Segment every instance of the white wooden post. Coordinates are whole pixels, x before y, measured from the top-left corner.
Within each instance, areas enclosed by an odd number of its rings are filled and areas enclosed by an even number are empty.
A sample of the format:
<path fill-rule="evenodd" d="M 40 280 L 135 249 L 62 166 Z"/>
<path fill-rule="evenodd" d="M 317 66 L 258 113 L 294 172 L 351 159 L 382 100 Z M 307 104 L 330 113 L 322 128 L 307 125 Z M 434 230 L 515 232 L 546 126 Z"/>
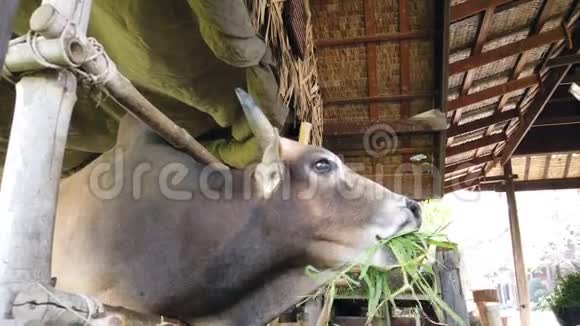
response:
<path fill-rule="evenodd" d="M 505 186 L 508 205 L 510 230 L 514 260 L 514 266 L 518 298 L 518 309 L 520 313 L 520 324 L 523 326 L 530 326 L 530 303 L 527 282 L 528 282 L 527 277 L 524 260 L 520 230 L 514 186 L 511 159 L 504 166 L 504 175 L 506 179 L 506 186 Z"/>
<path fill-rule="evenodd" d="M 0 319 L 10 318 L 11 305 L 16 293 L 39 283 L 48 284 L 50 277 L 50 268 L 53 230 L 58 190 L 64 152 L 71 113 L 76 100 L 76 92 L 77 80 L 73 74 L 64 70 L 51 70 L 30 75 L 22 78 L 16 85 L 16 103 L 0 191 Z M 74 22 L 79 33 L 86 33 L 90 10 L 91 0 L 44 0 L 44 4 L 48 3 L 55 7 L 60 13 Z"/>

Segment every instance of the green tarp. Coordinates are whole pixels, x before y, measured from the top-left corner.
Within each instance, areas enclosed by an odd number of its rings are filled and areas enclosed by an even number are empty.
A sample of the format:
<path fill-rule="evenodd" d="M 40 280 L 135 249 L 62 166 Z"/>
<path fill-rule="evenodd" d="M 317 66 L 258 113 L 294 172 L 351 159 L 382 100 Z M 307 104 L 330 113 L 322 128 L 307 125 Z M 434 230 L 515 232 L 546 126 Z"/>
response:
<path fill-rule="evenodd" d="M 251 24 L 250 11 L 245 1 L 237 0 L 160 1 L 140 0 L 94 0 L 88 33 L 99 41 L 119 68 L 151 102 L 195 137 L 202 136 L 205 146 L 226 163 L 239 168 L 257 158 L 257 146 L 250 134 L 233 90 L 236 86 L 248 89 L 275 125 L 282 125 L 288 115 L 279 96 L 275 70 L 276 64 L 262 38 Z M 124 111 L 97 89 L 79 86 L 79 99 L 73 114 L 65 159 L 64 170 L 69 170 L 111 148 L 114 143 L 118 122 Z M 2 159 L 5 153 L 13 109 L 14 95 L 13 85 L 3 82 L 0 86 L 0 130 Z M 21 35 L 28 31 L 28 18 L 41 1 L 24 0 L 15 18 L 14 33 Z M 217 139 L 206 135 L 210 132 L 221 136 Z"/>

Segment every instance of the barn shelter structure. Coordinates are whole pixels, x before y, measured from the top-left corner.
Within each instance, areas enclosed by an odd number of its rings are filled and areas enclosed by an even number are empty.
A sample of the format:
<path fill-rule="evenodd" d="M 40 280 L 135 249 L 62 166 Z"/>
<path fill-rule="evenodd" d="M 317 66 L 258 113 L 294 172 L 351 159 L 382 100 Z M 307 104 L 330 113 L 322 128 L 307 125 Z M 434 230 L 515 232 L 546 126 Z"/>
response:
<path fill-rule="evenodd" d="M 47 202 L 53 202 L 60 175 L 71 175 L 113 146 L 120 118 L 127 110 L 158 131 L 164 138 L 203 162 L 220 162 L 231 167 L 242 167 L 256 159 L 257 148 L 232 90 L 238 86 L 248 89 L 271 120 L 287 136 L 302 136 L 303 141 L 322 145 L 340 155 L 352 169 L 398 192 L 419 200 L 437 198 L 460 189 L 506 191 L 510 205 L 510 218 L 523 325 L 527 324 L 529 310 L 514 191 L 580 188 L 580 104 L 568 90 L 579 81 L 578 0 L 337 0 L 240 1 L 233 5 L 223 1 L 194 1 L 175 4 L 112 1 L 47 1 L 63 18 L 37 1 L 0 0 L 0 53 L 4 78 L 0 83 L 0 106 L 18 109 L 0 115 L 0 147 L 4 172 L 0 208 L 11 211 L 15 225 L 27 225 L 22 234 L 51 229 L 52 221 L 37 216 L 54 216 L 55 205 L 25 203 L 24 197 L 41 189 L 47 193 Z M 22 263 L 33 270 L 17 282 L 49 279 L 50 245 L 46 245 L 33 255 L 25 250 L 8 258 L 30 257 Z M 34 107 L 50 105 L 65 112 L 56 121 L 48 110 L 19 111 L 18 92 L 25 98 L 35 98 Z M 54 72 L 37 79 L 27 77 L 47 68 Z M 68 45 L 56 51 L 48 44 L 52 39 Z M 30 150 L 11 154 L 9 142 Z M 13 236 L 11 246 L 15 248 L 28 240 Z M 39 121 L 36 131 L 25 128 L 29 120 Z M 68 71 L 73 71 L 80 82 L 77 86 Z M 50 233 L 42 232 L 50 244 Z M 64 66 L 70 70 L 53 73 Z M 86 36 L 95 37 L 87 44 Z"/>

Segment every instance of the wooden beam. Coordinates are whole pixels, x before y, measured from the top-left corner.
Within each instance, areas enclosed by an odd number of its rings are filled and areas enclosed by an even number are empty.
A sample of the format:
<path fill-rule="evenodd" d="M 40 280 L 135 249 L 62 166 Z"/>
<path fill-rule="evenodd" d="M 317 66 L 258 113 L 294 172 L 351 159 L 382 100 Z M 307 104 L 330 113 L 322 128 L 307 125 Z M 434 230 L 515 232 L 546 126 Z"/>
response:
<path fill-rule="evenodd" d="M 513 155 L 527 155 L 559 153 L 574 152 L 580 151 L 580 125 L 564 125 L 562 126 L 538 127 L 530 130 L 521 142 L 515 151 Z"/>
<path fill-rule="evenodd" d="M 495 135 L 486 136 L 479 139 L 458 145 L 447 148 L 447 157 L 449 157 L 473 150 L 475 150 L 483 147 L 497 144 L 506 140 L 505 134 L 493 134 Z"/>
<path fill-rule="evenodd" d="M 454 137 L 466 133 L 489 127 L 498 123 L 504 122 L 519 117 L 517 110 L 510 110 L 495 114 L 491 116 L 479 119 L 459 125 L 455 126 L 451 126 L 447 132 L 448 137 Z"/>
<path fill-rule="evenodd" d="M 450 22 L 453 23 L 463 19 L 477 14 L 487 9 L 492 6 L 499 6 L 510 2 L 514 0 L 469 0 L 463 3 L 450 7 Z"/>
<path fill-rule="evenodd" d="M 544 117 L 540 117 L 536 120 L 532 126 L 534 128 L 538 127 L 557 126 L 577 124 L 580 124 L 580 115 L 574 115 L 570 116 L 562 116 Z"/>
<path fill-rule="evenodd" d="M 446 165 L 446 172 L 447 174 L 451 174 L 458 171 L 464 170 L 471 167 L 477 166 L 490 162 L 494 160 L 494 156 L 491 154 L 487 154 L 489 155 L 479 156 L 471 159 L 467 161 L 465 161 L 453 163 Z"/>
<path fill-rule="evenodd" d="M 488 88 L 478 92 L 463 96 L 457 98 L 448 102 L 447 110 L 450 111 L 486 100 L 521 89 L 536 85 L 540 83 L 538 75 L 530 75 L 516 80 Z"/>
<path fill-rule="evenodd" d="M 377 68 L 377 45 L 374 43 L 366 43 L 367 65 L 368 97 L 374 97 L 378 95 Z M 367 37 L 373 37 L 376 33 L 376 28 L 374 16 L 374 12 L 375 8 L 374 4 L 374 0 L 364 0 L 364 10 L 365 30 Z M 369 101 L 368 109 L 371 120 L 375 120 L 379 118 L 379 112 L 377 104 Z"/>
<path fill-rule="evenodd" d="M 484 45 L 488 35 L 493 19 L 495 9 L 495 5 L 492 5 L 486 9 L 479 25 L 478 31 L 476 39 L 475 44 L 471 52 L 471 56 L 481 54 Z M 461 95 L 466 95 L 469 89 L 472 86 L 475 70 L 468 70 L 465 75 L 461 91 Z"/>
<path fill-rule="evenodd" d="M 448 88 L 449 42 L 450 15 L 449 8 L 449 0 L 435 1 L 435 28 L 439 31 L 434 40 L 434 47 L 435 51 L 434 55 L 433 74 L 435 82 L 434 88 L 438 90 L 433 99 L 434 106 L 439 109 L 444 115 L 447 111 Z M 434 136 L 433 147 L 435 148 L 433 160 L 436 170 L 433 176 L 433 198 L 441 198 L 445 194 L 444 189 L 445 165 L 447 138 L 446 131 L 442 130 L 439 134 Z"/>
<path fill-rule="evenodd" d="M 417 99 L 430 98 L 434 97 L 434 92 L 416 92 L 414 93 L 402 94 L 398 95 L 378 96 L 361 97 L 351 98 L 333 98 L 324 100 L 324 105 L 333 105 L 356 104 L 376 103 L 387 102 L 397 102 L 413 100 Z"/>
<path fill-rule="evenodd" d="M 449 67 L 449 76 L 485 65 L 523 52 L 532 49 L 561 40 L 565 38 L 566 34 L 562 28 L 558 28 L 518 41 L 485 52 L 450 64 Z"/>
<path fill-rule="evenodd" d="M 375 43 L 395 41 L 406 40 L 410 40 L 429 39 L 433 38 L 433 31 L 429 30 L 421 30 L 417 31 L 412 31 L 404 33 L 377 34 L 373 36 L 366 36 L 350 38 L 332 39 L 320 39 L 315 41 L 316 47 L 319 48 L 342 46 L 350 46 L 369 43 Z"/>
<path fill-rule="evenodd" d="M 518 192 L 521 191 L 554 190 L 569 189 L 580 189 L 580 178 L 561 178 L 557 179 L 548 179 L 534 180 L 514 181 L 514 191 Z M 498 184 L 483 184 L 480 186 L 480 190 L 485 191 L 494 191 L 501 192 L 505 191 L 505 186 Z"/>
<path fill-rule="evenodd" d="M 410 74 L 410 62 L 409 45 L 407 40 L 400 40 L 399 44 L 400 72 L 400 90 L 401 94 L 405 94 L 409 92 Z M 409 32 L 410 27 L 408 11 L 408 0 L 399 0 L 399 33 L 405 33 Z M 410 105 L 409 101 L 402 101 L 400 108 L 400 114 L 401 118 L 408 118 L 410 114 Z"/>
<path fill-rule="evenodd" d="M 569 174 L 570 168 L 571 163 L 572 155 L 573 154 L 569 153 L 566 158 L 565 167 L 562 178 L 567 178 Z"/>
<path fill-rule="evenodd" d="M 503 154 L 501 159 L 502 165 L 508 162 L 511 157 L 520 143 L 540 114 L 546 105 L 560 83 L 570 69 L 570 66 L 565 66 L 563 67 L 555 68 L 546 79 L 539 92 L 536 96 L 520 122 L 519 126 L 507 142 L 503 150 Z"/>
<path fill-rule="evenodd" d="M 505 187 L 508 206 L 510 229 L 512 244 L 516 282 L 520 315 L 520 322 L 522 326 L 530 326 L 530 309 L 531 311 L 528 289 L 527 277 L 523 253 L 518 214 L 515 193 L 514 182 L 512 176 L 512 168 L 511 161 L 508 161 L 504 166 L 504 175 L 506 179 Z"/>
<path fill-rule="evenodd" d="M 385 130 L 389 129 L 398 134 L 411 133 L 424 133 L 444 130 L 447 127 L 446 122 L 436 117 L 431 118 L 390 120 L 362 121 L 347 121 L 343 120 L 333 121 L 324 121 L 324 136 L 359 135 L 363 135 L 371 128 L 385 126 Z"/>
<path fill-rule="evenodd" d="M 547 69 L 548 68 L 553 68 L 563 66 L 580 63 L 580 54 L 571 54 L 573 55 L 562 56 L 548 60 L 546 64 Z"/>
<path fill-rule="evenodd" d="M 553 6 L 554 0 L 545 0 L 533 26 L 531 30 L 528 34 L 528 36 L 535 35 L 539 34 L 550 14 Z M 509 80 L 513 80 L 517 79 L 523 70 L 527 63 L 526 54 L 525 52 L 519 54 Z M 509 98 L 507 95 L 501 97 L 495 112 L 501 112 L 506 103 L 508 102 Z M 547 53 L 548 57 L 552 52 L 554 47 L 552 45 Z"/>
<path fill-rule="evenodd" d="M 445 181 L 445 193 L 449 192 L 459 190 L 458 188 L 463 189 L 479 184 L 480 179 L 484 176 L 482 170 L 480 170 L 460 177 Z"/>
<path fill-rule="evenodd" d="M 549 174 L 549 169 L 551 161 L 551 154 L 548 154 L 546 157 L 544 167 L 543 179 L 547 179 Z"/>
<path fill-rule="evenodd" d="M 529 173 L 531 166 L 531 157 L 529 156 L 527 156 L 525 160 L 525 169 L 524 180 L 528 180 L 529 178 Z"/>
<path fill-rule="evenodd" d="M 495 5 L 493 2 L 485 11 L 480 23 L 479 26 L 476 39 L 475 44 L 471 52 L 472 57 L 474 55 L 481 54 L 484 45 L 488 35 L 493 19 L 495 9 Z M 474 77 L 476 70 L 475 69 L 471 70 L 468 70 L 465 74 L 461 88 L 460 96 L 464 96 L 467 95 L 473 83 Z M 453 126 L 457 125 L 461 118 L 462 114 L 462 110 L 459 107 L 453 116 L 452 125 Z"/>

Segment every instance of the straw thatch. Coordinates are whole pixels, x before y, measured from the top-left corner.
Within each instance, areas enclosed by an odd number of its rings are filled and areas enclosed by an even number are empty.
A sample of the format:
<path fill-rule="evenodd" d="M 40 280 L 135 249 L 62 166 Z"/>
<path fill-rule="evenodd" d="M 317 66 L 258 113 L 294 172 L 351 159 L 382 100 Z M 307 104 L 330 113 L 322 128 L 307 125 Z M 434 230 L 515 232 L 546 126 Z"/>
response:
<path fill-rule="evenodd" d="M 313 144 L 318 145 L 322 144 L 323 110 L 321 96 L 319 91 L 317 65 L 314 50 L 314 43 L 309 4 L 307 0 L 305 2 L 306 22 L 305 26 L 306 46 L 303 60 L 293 52 L 288 33 L 284 23 L 283 10 L 285 2 L 272 0 L 251 0 L 251 7 L 253 11 L 253 22 L 257 29 L 265 32 L 265 39 L 273 51 L 279 63 L 280 94 L 285 104 L 295 106 L 297 120 L 309 122 L 313 125 L 311 140 Z"/>

